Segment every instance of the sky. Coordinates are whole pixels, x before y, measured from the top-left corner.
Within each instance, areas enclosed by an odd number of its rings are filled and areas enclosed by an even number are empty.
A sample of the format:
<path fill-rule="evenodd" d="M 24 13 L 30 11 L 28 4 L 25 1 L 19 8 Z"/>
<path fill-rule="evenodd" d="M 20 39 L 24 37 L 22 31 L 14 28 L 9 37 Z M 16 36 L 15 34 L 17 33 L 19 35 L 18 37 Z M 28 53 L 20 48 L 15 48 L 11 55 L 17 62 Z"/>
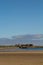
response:
<path fill-rule="evenodd" d="M 9 37 L 18 35 L 31 34 L 43 34 L 43 0 L 0 0 L 0 38 L 5 37 Z"/>

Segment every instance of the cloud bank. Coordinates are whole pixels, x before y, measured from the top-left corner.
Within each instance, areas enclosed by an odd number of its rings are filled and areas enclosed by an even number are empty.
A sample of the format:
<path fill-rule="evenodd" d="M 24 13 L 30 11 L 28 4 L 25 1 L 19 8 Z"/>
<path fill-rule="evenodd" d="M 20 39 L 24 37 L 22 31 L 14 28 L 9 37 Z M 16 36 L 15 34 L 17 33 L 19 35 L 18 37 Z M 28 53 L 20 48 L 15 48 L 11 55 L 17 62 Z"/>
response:
<path fill-rule="evenodd" d="M 7 38 L 0 38 L 0 45 L 11 45 L 18 44 L 29 43 L 27 44 L 31 43 L 37 45 L 43 45 L 43 34 L 33 34 L 31 35 L 24 35 L 12 36 L 11 39 Z"/>

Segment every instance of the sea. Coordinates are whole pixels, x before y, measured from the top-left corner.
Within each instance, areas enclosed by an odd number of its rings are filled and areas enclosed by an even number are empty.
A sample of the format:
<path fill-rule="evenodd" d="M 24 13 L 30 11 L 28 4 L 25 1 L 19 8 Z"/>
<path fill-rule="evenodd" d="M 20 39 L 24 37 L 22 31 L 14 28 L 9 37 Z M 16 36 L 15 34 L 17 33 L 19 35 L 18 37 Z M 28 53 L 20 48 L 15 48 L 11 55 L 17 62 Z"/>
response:
<path fill-rule="evenodd" d="M 0 49 L 0 52 L 11 52 L 22 51 L 43 51 L 43 48 L 10 48 L 8 49 Z"/>

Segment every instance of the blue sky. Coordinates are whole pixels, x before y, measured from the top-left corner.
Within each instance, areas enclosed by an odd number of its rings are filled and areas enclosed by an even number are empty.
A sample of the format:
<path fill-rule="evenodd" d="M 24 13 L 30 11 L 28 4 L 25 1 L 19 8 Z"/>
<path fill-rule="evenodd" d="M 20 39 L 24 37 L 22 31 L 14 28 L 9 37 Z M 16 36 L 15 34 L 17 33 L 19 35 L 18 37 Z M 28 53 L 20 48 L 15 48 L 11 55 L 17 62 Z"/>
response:
<path fill-rule="evenodd" d="M 9 37 L 17 35 L 31 34 L 43 34 L 43 0 L 0 0 L 0 37 Z"/>

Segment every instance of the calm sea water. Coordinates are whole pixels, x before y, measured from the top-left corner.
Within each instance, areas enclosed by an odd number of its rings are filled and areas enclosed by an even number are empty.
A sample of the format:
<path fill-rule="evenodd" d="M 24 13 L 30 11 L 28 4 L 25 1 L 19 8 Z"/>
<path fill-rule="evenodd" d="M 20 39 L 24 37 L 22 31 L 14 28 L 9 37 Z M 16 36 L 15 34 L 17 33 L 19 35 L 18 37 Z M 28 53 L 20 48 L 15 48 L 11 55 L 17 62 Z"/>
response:
<path fill-rule="evenodd" d="M 28 49 L 23 49 L 29 51 L 30 50 L 34 50 L 32 51 L 37 50 L 41 50 L 39 51 L 43 50 L 43 48 L 26 48 Z"/>
<path fill-rule="evenodd" d="M 10 49 L 0 49 L 0 52 L 11 52 L 22 51 L 32 51 L 30 50 L 35 51 L 39 51 L 37 50 L 42 51 L 43 51 L 43 48 L 27 48 L 23 49 L 17 48 L 14 48 Z"/>

